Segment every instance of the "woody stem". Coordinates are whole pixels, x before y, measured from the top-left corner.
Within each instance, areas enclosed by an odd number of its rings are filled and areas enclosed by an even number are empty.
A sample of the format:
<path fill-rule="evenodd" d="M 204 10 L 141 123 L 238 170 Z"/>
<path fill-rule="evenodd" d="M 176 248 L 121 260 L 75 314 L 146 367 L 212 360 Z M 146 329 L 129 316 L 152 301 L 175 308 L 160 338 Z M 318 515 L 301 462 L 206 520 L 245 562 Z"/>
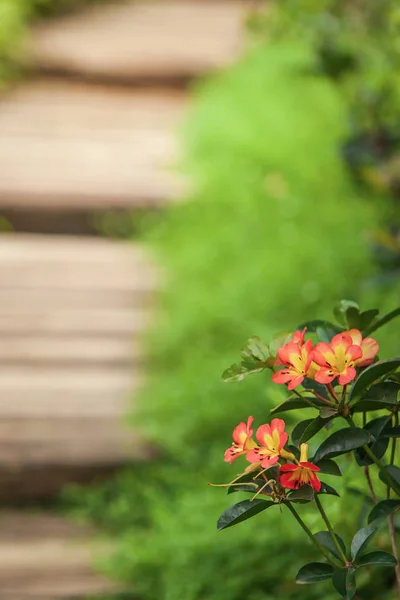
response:
<path fill-rule="evenodd" d="M 319 511 L 327 527 L 333 541 L 344 564 L 348 563 L 344 552 L 340 545 L 334 532 L 330 522 L 317 495 L 315 497 L 315 501 Z"/>
<path fill-rule="evenodd" d="M 338 566 L 325 549 L 318 541 L 312 533 L 311 531 L 301 518 L 290 502 L 289 501 L 286 505 L 293 515 L 296 520 L 313 543 L 328 561 L 332 566 L 336 567 Z"/>

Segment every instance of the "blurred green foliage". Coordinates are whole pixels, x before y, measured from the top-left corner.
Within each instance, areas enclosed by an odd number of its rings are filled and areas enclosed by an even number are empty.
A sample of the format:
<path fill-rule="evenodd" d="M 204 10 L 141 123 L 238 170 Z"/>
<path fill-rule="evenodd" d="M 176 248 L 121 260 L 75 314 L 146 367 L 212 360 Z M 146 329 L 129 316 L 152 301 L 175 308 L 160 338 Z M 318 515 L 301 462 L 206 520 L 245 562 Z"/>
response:
<path fill-rule="evenodd" d="M 248 337 L 255 334 L 267 340 L 280 330 L 294 327 L 310 317 L 330 317 L 333 304 L 342 296 L 355 298 L 367 309 L 377 302 L 383 312 L 397 303 L 398 290 L 382 297 L 367 281 L 372 271 L 365 242 L 368 229 L 379 219 L 379 210 L 364 191 L 361 196 L 342 163 L 337 148 L 346 128 L 346 105 L 331 81 L 309 73 L 312 54 L 302 46 L 294 43 L 259 47 L 230 70 L 198 87 L 184 134 L 186 155 L 184 169 L 194 184 L 192 195 L 160 216 L 150 216 L 144 226 L 148 246 L 167 273 L 167 285 L 163 295 L 164 312 L 147 340 L 148 380 L 130 420 L 131 426 L 142 431 L 160 450 L 156 461 L 127 469 L 105 485 L 91 490 L 71 489 L 66 497 L 75 514 L 92 520 L 103 527 L 118 546 L 114 558 L 103 563 L 104 570 L 133 588 L 142 600 L 291 600 L 336 599 L 336 593 L 324 582 L 317 590 L 296 586 L 293 579 L 300 563 L 317 557 L 286 511 L 263 515 L 233 529 L 216 533 L 216 521 L 222 510 L 239 499 L 226 496 L 224 489 L 207 487 L 207 482 L 222 483 L 233 479 L 239 467 L 228 466 L 222 459 L 234 426 L 252 413 L 259 424 L 269 419 L 269 409 L 284 398 L 282 387 L 271 385 L 268 375 L 253 376 L 238 384 L 221 383 L 221 372 L 236 360 Z M 339 533 L 348 541 L 352 533 L 335 497 L 325 499 Z M 374 593 L 388 573 L 376 571 L 364 598 L 385 600 Z M 399 352 L 399 343 L 395 327 L 383 332 L 387 352 Z M 345 482 L 354 487 L 360 484 L 347 464 Z M 361 511 L 362 497 L 349 496 L 354 511 Z M 303 509 L 314 532 L 324 527 Z"/>

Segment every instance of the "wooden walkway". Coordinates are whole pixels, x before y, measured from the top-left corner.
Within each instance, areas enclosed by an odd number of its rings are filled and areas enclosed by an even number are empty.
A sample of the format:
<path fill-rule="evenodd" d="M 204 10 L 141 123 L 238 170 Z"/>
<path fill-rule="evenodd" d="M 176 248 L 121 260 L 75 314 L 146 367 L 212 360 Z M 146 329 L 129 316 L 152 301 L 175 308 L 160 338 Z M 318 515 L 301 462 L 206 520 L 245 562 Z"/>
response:
<path fill-rule="evenodd" d="M 99 5 L 36 27 L 28 38 L 26 51 L 29 79 L 0 97 L 0 214 L 14 225 L 16 232 L 0 235 L 0 500 L 3 505 L 25 504 L 25 510 L 4 510 L 0 515 L 0 596 L 2 600 L 57 600 L 101 596 L 117 588 L 92 570 L 92 531 L 47 512 L 32 512 L 31 504 L 55 496 L 67 482 L 87 483 L 107 477 L 121 465 L 151 458 L 152 452 L 137 433 L 124 425 L 124 414 L 134 409 L 135 393 L 145 379 L 141 337 L 156 309 L 157 290 L 164 278 L 139 245 L 79 235 L 88 233 L 90 220 L 104 211 L 150 211 L 181 199 L 187 184 L 175 170 L 179 159 L 176 131 L 187 107 L 187 83 L 234 60 L 240 53 L 246 2 L 239 0 L 127 0 Z"/>
<path fill-rule="evenodd" d="M 140 245 L 76 235 L 77 220 L 110 211 L 154 210 L 180 199 L 188 183 L 182 180 L 175 169 L 180 155 L 175 134 L 187 106 L 187 82 L 235 59 L 240 50 L 245 3 L 237 0 L 140 0 L 97 6 L 36 27 L 26 44 L 31 78 L 0 97 L 0 213 L 12 222 L 17 231 L 0 235 L 0 499 L 3 504 L 25 503 L 27 509 L 0 514 L 0 597 L 5 600 L 56 600 L 102 595 L 116 587 L 91 571 L 90 529 L 78 528 L 50 513 L 29 513 L 30 504 L 53 497 L 68 482 L 88 483 L 107 476 L 125 463 L 148 459 L 152 453 L 138 433 L 123 424 L 125 414 L 134 408 L 135 392 L 144 380 L 141 336 L 156 309 L 157 292 L 163 277 Z"/>

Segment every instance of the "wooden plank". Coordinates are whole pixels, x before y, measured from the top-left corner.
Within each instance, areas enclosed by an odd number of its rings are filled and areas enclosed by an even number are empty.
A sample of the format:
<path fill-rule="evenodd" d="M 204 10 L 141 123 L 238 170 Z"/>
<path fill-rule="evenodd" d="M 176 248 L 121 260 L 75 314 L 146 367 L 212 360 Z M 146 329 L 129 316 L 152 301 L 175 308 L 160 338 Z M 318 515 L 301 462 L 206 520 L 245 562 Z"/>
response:
<path fill-rule="evenodd" d="M 88 467 L 92 466 L 105 467 L 148 458 L 152 453 L 149 447 L 131 427 L 126 426 L 118 419 L 109 417 L 89 416 L 82 418 L 74 416 L 61 418 L 42 417 L 2 418 L 0 424 L 0 470 L 22 475 L 28 469 L 43 467 Z"/>
<path fill-rule="evenodd" d="M 132 368 L 139 363 L 141 355 L 138 341 L 133 341 L 126 336 L 86 337 L 82 336 L 65 339 L 64 337 L 44 337 L 40 335 L 30 337 L 25 335 L 13 336 L 2 335 L 0 339 L 0 365 L 6 366 L 11 364 L 33 366 L 33 365 L 42 366 L 84 367 L 88 366 L 101 368 L 114 367 L 123 367 Z"/>
<path fill-rule="evenodd" d="M 172 169 L 178 162 L 177 145 L 173 132 L 182 116 L 184 101 L 180 95 L 166 91 L 161 94 L 147 91 L 102 89 L 77 85 L 34 81 L 3 97 L 0 103 L 0 207 L 4 209 L 27 209 L 34 208 L 82 212 L 110 208 L 156 207 L 182 194 L 182 184 Z"/>
<path fill-rule="evenodd" d="M 27 50 L 35 68 L 45 73 L 67 75 L 93 80 L 123 83 L 184 81 L 222 66 L 236 58 L 242 48 L 243 26 L 247 7 L 246 2 L 223 0 L 161 0 L 150 2 L 142 1 L 126 3 L 113 3 L 108 6 L 95 7 L 84 12 L 38 27 L 33 33 Z"/>
<path fill-rule="evenodd" d="M 114 368 L 102 369 L 98 367 L 66 368 L 53 368 L 24 365 L 9 365 L 0 367 L 0 388 L 2 392 L 0 399 L 0 418 L 11 417 L 27 418 L 32 417 L 47 417 L 62 418 L 66 416 L 83 417 L 98 417 L 102 416 L 121 417 L 127 412 L 133 392 L 141 385 L 140 376 L 130 368 Z"/>
<path fill-rule="evenodd" d="M 92 529 L 70 523 L 60 517 L 50 514 L 13 511 L 3 511 L 0 520 L 0 588 L 2 598 L 11 598 L 15 600 L 43 600 L 47 598 L 59 599 L 111 593 L 116 591 L 119 587 L 93 571 L 91 539 L 94 533 Z M 108 548 L 103 543 L 100 547 L 100 552 L 109 552 Z"/>

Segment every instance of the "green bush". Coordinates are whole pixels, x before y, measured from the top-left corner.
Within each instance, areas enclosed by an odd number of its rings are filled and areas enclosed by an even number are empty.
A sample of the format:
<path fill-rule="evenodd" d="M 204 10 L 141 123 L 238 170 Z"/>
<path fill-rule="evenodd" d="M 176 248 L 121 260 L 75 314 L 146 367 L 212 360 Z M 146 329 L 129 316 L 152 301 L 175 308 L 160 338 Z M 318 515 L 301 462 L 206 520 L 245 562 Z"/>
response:
<path fill-rule="evenodd" d="M 184 202 L 146 223 L 148 245 L 168 274 L 163 298 L 164 316 L 156 325 L 148 341 L 148 382 L 140 398 L 140 413 L 130 417 L 132 427 L 141 428 L 160 450 L 160 458 L 150 464 L 128 469 L 104 486 L 87 491 L 71 490 L 68 497 L 76 512 L 102 525 L 119 546 L 113 559 L 104 565 L 107 573 L 130 584 L 142 600 L 290 600 L 337 597 L 325 583 L 316 591 L 293 584 L 300 553 L 303 562 L 316 556 L 285 512 L 253 520 L 226 532 L 216 533 L 216 518 L 233 501 L 220 489 L 207 487 L 207 481 L 219 483 L 232 480 L 237 470 L 223 463 L 223 452 L 230 443 L 232 427 L 252 413 L 259 423 L 268 418 L 268 409 L 282 397 L 282 390 L 261 375 L 238 384 L 222 384 L 221 371 L 238 358 L 238 352 L 250 335 L 270 336 L 283 328 L 293 327 L 316 312 L 321 317 L 329 317 L 332 304 L 346 294 L 369 306 L 377 292 L 367 286 L 371 269 L 367 259 L 366 234 L 377 218 L 376 206 L 358 194 L 341 161 L 336 147 L 345 127 L 345 107 L 331 82 L 305 73 L 310 57 L 302 46 L 260 47 L 235 67 L 198 88 L 186 130 L 186 172 L 192 176 L 195 192 Z M 338 531 L 347 539 L 346 516 L 336 513 Z M 395 335 L 387 334 L 388 352 L 399 346 Z M 323 526 L 308 515 L 310 526 L 317 529 Z M 354 500 L 354 510 L 360 509 L 360 501 Z M 367 597 L 374 599 L 372 587 Z"/>

